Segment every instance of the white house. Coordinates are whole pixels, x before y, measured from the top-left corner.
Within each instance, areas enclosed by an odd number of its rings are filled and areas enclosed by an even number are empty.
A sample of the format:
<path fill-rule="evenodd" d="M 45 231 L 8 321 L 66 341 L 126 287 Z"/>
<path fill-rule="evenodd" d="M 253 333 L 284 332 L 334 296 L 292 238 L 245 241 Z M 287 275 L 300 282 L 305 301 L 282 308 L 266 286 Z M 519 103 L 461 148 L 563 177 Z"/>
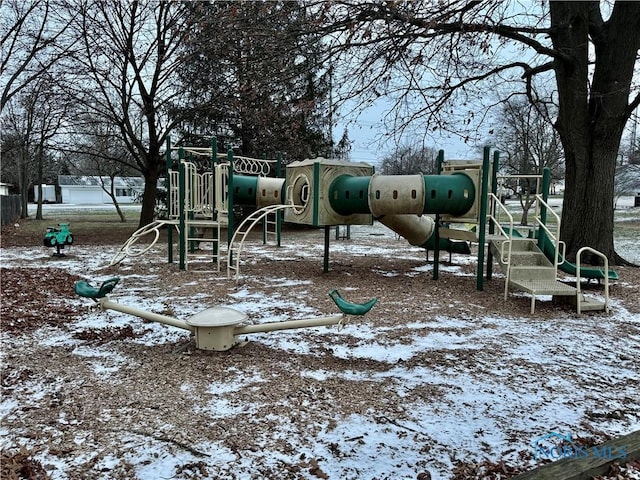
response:
<path fill-rule="evenodd" d="M 106 204 L 113 202 L 105 190 L 110 191 L 111 187 L 111 179 L 108 177 L 59 175 L 58 179 L 61 195 L 61 200 L 63 204 Z M 114 177 L 114 188 L 117 202 L 123 204 L 136 202 L 136 197 L 142 194 L 145 182 L 143 177 Z"/>
<path fill-rule="evenodd" d="M 0 195 L 4 196 L 5 195 L 9 195 L 9 189 L 12 185 L 8 183 L 0 182 Z"/>

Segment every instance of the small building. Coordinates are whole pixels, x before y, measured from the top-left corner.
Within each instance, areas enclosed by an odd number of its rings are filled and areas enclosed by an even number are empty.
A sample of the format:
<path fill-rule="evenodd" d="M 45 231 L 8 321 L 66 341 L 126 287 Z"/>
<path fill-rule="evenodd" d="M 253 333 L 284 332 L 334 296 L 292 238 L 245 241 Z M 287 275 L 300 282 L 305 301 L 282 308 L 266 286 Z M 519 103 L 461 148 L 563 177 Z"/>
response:
<path fill-rule="evenodd" d="M 42 203 L 56 203 L 56 198 L 55 185 L 42 184 Z M 34 202 L 38 202 L 39 198 L 39 190 L 38 185 L 34 185 L 33 190 L 34 188 Z"/>
<path fill-rule="evenodd" d="M 12 185 L 8 183 L 0 182 L 0 196 L 10 195 L 9 194 L 9 190 Z"/>
<path fill-rule="evenodd" d="M 83 176 L 59 175 L 58 180 L 61 196 L 61 202 L 64 204 L 109 204 L 113 201 L 107 193 L 111 188 L 111 181 L 110 177 L 104 176 Z M 122 204 L 133 203 L 142 195 L 144 188 L 145 182 L 143 177 L 115 177 L 113 182 L 117 202 Z"/>

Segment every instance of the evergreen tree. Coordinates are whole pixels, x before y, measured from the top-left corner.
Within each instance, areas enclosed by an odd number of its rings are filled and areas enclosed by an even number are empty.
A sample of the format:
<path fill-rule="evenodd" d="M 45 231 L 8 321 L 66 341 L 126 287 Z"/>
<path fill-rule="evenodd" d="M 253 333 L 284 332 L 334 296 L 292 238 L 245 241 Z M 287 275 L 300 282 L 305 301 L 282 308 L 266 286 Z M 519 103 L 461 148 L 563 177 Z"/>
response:
<path fill-rule="evenodd" d="M 327 71 L 318 67 L 317 42 L 312 42 L 297 34 L 306 21 L 306 10 L 297 2 L 195 2 L 190 5 L 190 19 L 189 34 L 183 50 L 183 66 L 178 74 L 188 94 L 177 108 L 187 112 L 187 120 L 182 123 L 182 142 L 196 145 L 207 145 L 212 135 L 218 136 L 219 144 L 235 146 L 238 153 L 249 156 L 274 155 L 276 151 L 282 151 L 285 161 L 330 154 L 331 148 L 328 120 L 329 77 Z"/>

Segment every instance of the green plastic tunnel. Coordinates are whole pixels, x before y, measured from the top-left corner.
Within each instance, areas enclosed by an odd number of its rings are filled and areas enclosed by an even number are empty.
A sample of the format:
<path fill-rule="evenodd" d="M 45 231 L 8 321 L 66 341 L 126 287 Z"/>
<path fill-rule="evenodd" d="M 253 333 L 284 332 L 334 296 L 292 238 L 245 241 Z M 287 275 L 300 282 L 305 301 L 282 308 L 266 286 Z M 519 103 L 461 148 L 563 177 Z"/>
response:
<path fill-rule="evenodd" d="M 264 206 L 284 203 L 285 199 L 285 180 L 280 178 L 235 175 L 233 180 L 234 198 L 235 203 L 243 205 L 253 205 L 259 207 L 264 207 Z"/>
<path fill-rule="evenodd" d="M 403 214 L 447 214 L 455 216 L 462 216 L 472 208 L 476 195 L 474 181 L 464 173 L 456 173 L 449 175 L 378 175 L 363 177 L 341 175 L 332 182 L 329 189 L 329 200 L 332 208 L 341 215 L 360 214 L 370 213 L 376 216 Z"/>

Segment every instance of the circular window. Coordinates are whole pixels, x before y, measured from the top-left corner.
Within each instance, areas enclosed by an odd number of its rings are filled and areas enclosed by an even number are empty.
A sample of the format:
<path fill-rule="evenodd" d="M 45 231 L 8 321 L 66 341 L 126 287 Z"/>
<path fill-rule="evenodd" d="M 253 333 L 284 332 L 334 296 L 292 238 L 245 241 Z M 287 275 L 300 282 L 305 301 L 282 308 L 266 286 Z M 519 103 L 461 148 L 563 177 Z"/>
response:
<path fill-rule="evenodd" d="M 290 188 L 290 200 L 293 205 L 293 210 L 294 214 L 299 215 L 304 212 L 308 204 L 310 197 L 310 185 L 308 177 L 304 174 L 300 174 L 295 177 Z"/>

